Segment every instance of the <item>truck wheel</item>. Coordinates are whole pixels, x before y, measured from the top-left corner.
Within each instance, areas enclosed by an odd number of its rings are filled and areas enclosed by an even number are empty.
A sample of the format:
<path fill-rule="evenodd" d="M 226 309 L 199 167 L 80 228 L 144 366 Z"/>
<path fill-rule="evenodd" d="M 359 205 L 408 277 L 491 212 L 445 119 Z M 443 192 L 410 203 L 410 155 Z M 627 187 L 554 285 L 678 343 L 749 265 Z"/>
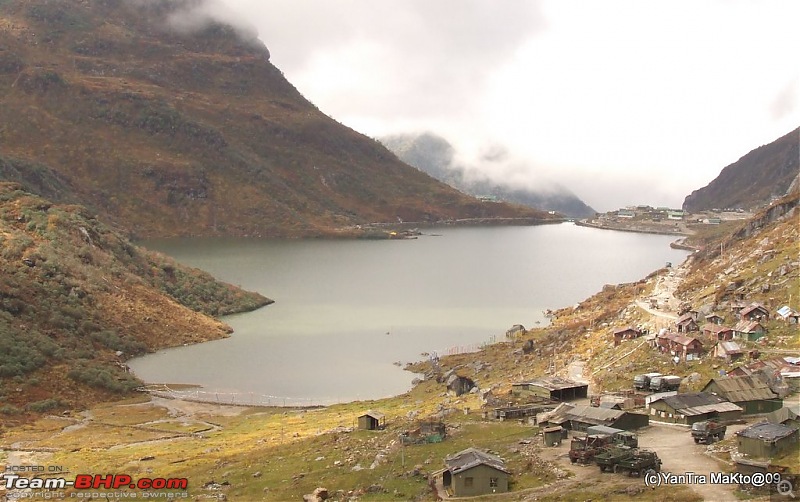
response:
<path fill-rule="evenodd" d="M 575 458 L 570 458 L 570 462 L 574 464 L 575 462 L 576 464 L 577 459 Z"/>
<path fill-rule="evenodd" d="M 645 472 L 646 475 L 652 477 L 657 471 L 652 468 L 651 468 L 646 471 Z"/>
<path fill-rule="evenodd" d="M 695 437 L 694 440 L 695 443 L 698 444 L 699 444 L 700 440 L 699 438 Z"/>
<path fill-rule="evenodd" d="M 613 464 L 612 471 L 615 473 L 617 473 L 619 469 L 618 470 L 618 466 L 616 463 L 614 466 Z"/>
<path fill-rule="evenodd" d="M 601 473 L 605 472 L 605 469 L 603 465 L 600 465 L 599 468 Z"/>

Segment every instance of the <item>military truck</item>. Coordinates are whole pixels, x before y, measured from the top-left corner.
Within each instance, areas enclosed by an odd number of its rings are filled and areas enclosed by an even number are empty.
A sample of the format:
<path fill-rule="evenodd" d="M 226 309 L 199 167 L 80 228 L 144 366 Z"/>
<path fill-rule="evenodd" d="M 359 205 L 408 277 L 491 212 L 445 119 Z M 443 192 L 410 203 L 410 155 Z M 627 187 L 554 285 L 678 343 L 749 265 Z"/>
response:
<path fill-rule="evenodd" d="M 570 450 L 568 454 L 571 463 L 575 463 L 588 464 L 593 460 L 596 454 L 604 450 L 610 445 L 611 437 L 604 434 L 598 434 L 572 438 L 570 446 Z"/>
<path fill-rule="evenodd" d="M 716 441 L 724 439 L 727 426 L 718 421 L 710 420 L 692 423 L 691 434 L 696 444 L 697 443 L 710 444 Z"/>
<path fill-rule="evenodd" d="M 648 390 L 650 387 L 651 378 L 663 376 L 661 374 L 656 372 L 649 373 L 636 375 L 635 374 L 633 384 L 634 388 L 638 390 Z"/>
<path fill-rule="evenodd" d="M 661 461 L 657 454 L 651 450 L 639 449 L 635 449 L 632 456 L 619 460 L 612 468 L 615 473 L 619 472 L 626 473 L 630 476 L 635 476 L 640 477 L 647 471 L 652 470 L 659 473 L 661 469 Z"/>
<path fill-rule="evenodd" d="M 598 434 L 604 434 L 611 437 L 611 443 L 615 445 L 619 445 L 631 447 L 638 447 L 638 438 L 636 434 L 628 431 L 611 427 L 600 425 L 596 425 L 587 427 L 587 432 L 589 435 Z"/>
<path fill-rule="evenodd" d="M 651 378 L 649 386 L 650 390 L 654 392 L 675 391 L 679 389 L 682 379 L 678 376 L 666 375 L 668 376 L 659 376 Z"/>
<path fill-rule="evenodd" d="M 617 446 L 615 447 L 608 448 L 603 451 L 596 454 L 594 458 L 596 465 L 598 465 L 601 472 L 605 472 L 606 470 L 613 471 L 616 465 L 621 461 L 629 459 L 634 456 L 635 449 L 622 446 Z"/>

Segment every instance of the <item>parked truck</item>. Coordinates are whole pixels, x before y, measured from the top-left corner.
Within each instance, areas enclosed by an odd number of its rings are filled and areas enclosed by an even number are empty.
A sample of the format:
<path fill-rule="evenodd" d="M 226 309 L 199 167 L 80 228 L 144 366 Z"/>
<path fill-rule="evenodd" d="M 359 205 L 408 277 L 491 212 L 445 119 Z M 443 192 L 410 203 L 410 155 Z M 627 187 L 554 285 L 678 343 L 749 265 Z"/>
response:
<path fill-rule="evenodd" d="M 636 449 L 620 446 L 608 448 L 603 451 L 596 454 L 594 458 L 596 465 L 598 465 L 601 472 L 605 472 L 606 470 L 613 471 L 615 467 L 620 461 L 630 459 L 634 454 Z"/>
<path fill-rule="evenodd" d="M 712 442 L 724 439 L 727 426 L 718 421 L 714 420 L 707 420 L 692 424 L 691 433 L 695 443 L 711 444 Z"/>
<path fill-rule="evenodd" d="M 661 376 L 653 377 L 650 381 L 649 387 L 652 392 L 676 391 L 679 389 L 682 379 L 678 376 L 666 375 L 668 376 Z"/>
<path fill-rule="evenodd" d="M 570 450 L 568 454 L 570 461 L 574 463 L 588 464 L 593 460 L 596 454 L 601 452 L 609 446 L 611 441 L 611 437 L 604 434 L 598 434 L 572 438 L 570 446 Z"/>
<path fill-rule="evenodd" d="M 657 454 L 651 450 L 639 449 L 635 449 L 632 456 L 619 460 L 613 467 L 613 472 L 619 472 L 626 473 L 630 476 L 635 476 L 640 477 L 647 471 L 652 470 L 659 473 L 661 469 L 661 461 Z"/>
<path fill-rule="evenodd" d="M 651 380 L 653 378 L 662 376 L 661 374 L 656 372 L 650 373 L 635 375 L 633 384 L 635 389 L 640 390 L 645 390 L 649 389 Z"/>
<path fill-rule="evenodd" d="M 599 434 L 610 436 L 610 443 L 616 445 L 636 448 L 638 445 L 638 438 L 635 433 L 602 425 L 596 425 L 594 426 L 589 426 L 586 431 L 588 435 Z"/>

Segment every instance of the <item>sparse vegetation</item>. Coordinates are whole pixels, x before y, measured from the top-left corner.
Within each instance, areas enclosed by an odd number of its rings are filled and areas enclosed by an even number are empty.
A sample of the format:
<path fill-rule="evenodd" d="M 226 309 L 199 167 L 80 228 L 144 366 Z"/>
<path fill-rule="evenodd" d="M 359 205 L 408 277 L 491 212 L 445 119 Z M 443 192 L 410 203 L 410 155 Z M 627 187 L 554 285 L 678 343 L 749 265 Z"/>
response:
<path fill-rule="evenodd" d="M 0 384 L 11 378 L 24 378 L 15 385 L 25 392 L 14 392 L 7 396 L 8 405 L 36 413 L 45 411 L 61 397 L 55 393 L 65 390 L 40 385 L 38 377 L 56 365 L 67 364 L 69 377 L 76 387 L 89 386 L 107 393 L 127 393 L 139 384 L 119 366 L 129 357 L 166 346 L 226 336 L 230 329 L 200 313 L 212 315 L 252 310 L 268 303 L 268 299 L 216 281 L 207 273 L 184 267 L 161 255 L 141 250 L 101 223 L 80 206 L 56 205 L 26 192 L 18 184 L 2 183 L 0 187 L 0 235 L 3 241 L 0 281 Z M 81 406 L 81 396 L 76 394 L 74 400 L 62 399 L 57 406 Z M 175 328 L 168 330 L 157 320 L 164 315 Z M 90 393 L 83 397 L 93 399 L 97 397 Z"/>

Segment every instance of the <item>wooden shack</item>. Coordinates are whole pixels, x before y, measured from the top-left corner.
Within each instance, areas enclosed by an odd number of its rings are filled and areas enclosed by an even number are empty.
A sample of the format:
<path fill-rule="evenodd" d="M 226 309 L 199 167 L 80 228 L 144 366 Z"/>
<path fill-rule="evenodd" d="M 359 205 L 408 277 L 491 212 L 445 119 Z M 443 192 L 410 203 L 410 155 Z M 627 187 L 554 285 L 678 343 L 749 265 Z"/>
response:
<path fill-rule="evenodd" d="M 376 411 L 370 410 L 358 417 L 358 428 L 364 430 L 379 430 L 385 428 L 385 414 Z"/>

